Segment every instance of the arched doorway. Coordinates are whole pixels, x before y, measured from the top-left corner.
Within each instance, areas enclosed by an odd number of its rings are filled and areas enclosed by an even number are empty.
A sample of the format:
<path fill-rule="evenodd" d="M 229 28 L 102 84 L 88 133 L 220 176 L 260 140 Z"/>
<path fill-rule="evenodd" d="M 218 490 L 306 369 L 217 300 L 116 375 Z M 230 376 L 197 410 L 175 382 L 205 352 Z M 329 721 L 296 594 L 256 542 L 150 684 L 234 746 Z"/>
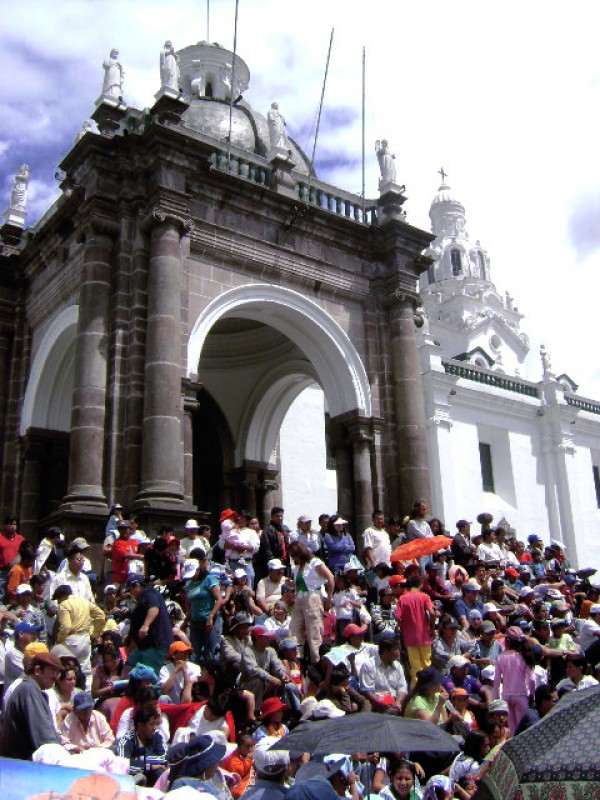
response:
<path fill-rule="evenodd" d="M 282 422 L 293 401 L 309 386 L 317 384 L 324 392 L 329 413 L 334 420 L 368 421 L 372 413 L 370 386 L 359 354 L 348 336 L 331 316 L 313 301 L 296 292 L 273 285 L 252 284 L 226 292 L 210 304 L 197 319 L 188 342 L 188 376 L 193 376 L 218 406 L 232 434 L 235 455 L 230 486 L 222 486 L 222 496 L 261 514 L 264 521 L 271 505 L 281 501 L 281 485 L 278 438 Z M 340 481 L 350 507 L 345 511 L 363 519 L 372 511 L 372 459 L 369 452 L 370 442 L 363 438 L 355 440 L 361 456 L 352 461 L 354 441 L 343 442 L 350 458 L 340 459 L 344 471 Z M 194 500 L 201 510 L 210 510 L 214 519 L 215 509 L 203 509 L 201 499 L 209 493 L 199 487 L 200 475 L 206 474 L 206 466 L 194 463 Z M 213 432 L 205 431 L 206 440 L 216 442 Z M 195 424 L 195 442 L 199 437 L 199 416 Z M 205 480 L 214 482 L 219 467 Z M 203 448 L 195 446 L 194 454 L 201 454 Z M 213 485 L 210 494 L 214 499 L 217 490 Z M 357 484 L 361 487 L 358 493 L 352 488 Z"/>

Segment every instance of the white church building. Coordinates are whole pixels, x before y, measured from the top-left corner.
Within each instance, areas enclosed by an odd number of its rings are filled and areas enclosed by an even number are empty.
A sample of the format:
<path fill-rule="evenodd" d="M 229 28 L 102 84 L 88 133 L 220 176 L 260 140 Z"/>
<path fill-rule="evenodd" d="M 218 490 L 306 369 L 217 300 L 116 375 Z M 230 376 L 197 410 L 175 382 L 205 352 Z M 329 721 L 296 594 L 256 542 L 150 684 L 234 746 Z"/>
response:
<path fill-rule="evenodd" d="M 417 335 L 426 415 L 432 489 L 431 514 L 442 519 L 450 532 L 459 518 L 475 519 L 483 510 L 491 513 L 496 523 L 505 518 L 522 539 L 535 532 L 547 542 L 552 538 L 564 542 L 569 558 L 579 566 L 600 567 L 600 402 L 576 395 L 577 386 L 567 374 L 554 374 L 548 354 L 541 351 L 542 381 L 533 382 L 522 377 L 530 340 L 520 328 L 522 317 L 509 294 L 500 295 L 491 279 L 489 256 L 478 240 L 473 243 L 466 229 L 465 209 L 445 180 L 431 202 L 430 215 L 434 240 L 425 253 L 433 261 L 420 283 L 423 323 Z M 305 390 L 290 410 L 282 428 L 280 441 L 283 497 L 290 523 L 297 514 L 335 509 L 335 471 L 325 467 L 323 396 L 317 387 Z M 314 467 L 309 476 L 303 464 L 308 450 Z"/>

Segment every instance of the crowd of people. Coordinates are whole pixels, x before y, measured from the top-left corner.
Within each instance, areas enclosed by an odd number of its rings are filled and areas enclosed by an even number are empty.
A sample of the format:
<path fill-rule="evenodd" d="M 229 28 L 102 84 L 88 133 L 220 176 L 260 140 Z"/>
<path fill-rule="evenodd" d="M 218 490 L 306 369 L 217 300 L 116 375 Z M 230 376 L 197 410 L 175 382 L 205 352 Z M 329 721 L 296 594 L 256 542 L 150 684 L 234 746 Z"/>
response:
<path fill-rule="evenodd" d="M 107 523 L 100 561 L 91 564 L 87 539 L 80 536 L 67 543 L 59 528 L 50 528 L 39 543 L 21 537 L 16 518 L 6 517 L 0 536 L 0 628 L 1 754 L 6 757 L 132 774 L 143 796 L 176 798 L 183 787 L 218 798 L 260 800 L 378 796 L 388 800 L 468 800 L 504 743 L 528 728 L 551 710 L 563 694 L 596 685 L 600 676 L 600 586 L 593 584 L 594 569 L 574 570 L 560 541 L 545 543 L 535 533 L 521 539 L 504 520 L 494 528 L 490 514 L 480 514 L 476 532 L 463 518 L 450 533 L 440 519 L 430 519 L 426 502 L 418 501 L 405 519 L 388 519 L 377 509 L 367 530 L 353 536 L 342 515 L 301 516 L 292 530 L 284 522 L 284 509 L 274 507 L 264 531 L 253 514 L 226 508 L 215 531 L 190 518 L 181 532 L 165 525 L 152 538 L 116 504 Z M 367 751 L 311 756 L 275 746 L 303 721 L 332 719 L 367 713 L 401 716 L 443 728 L 459 744 L 459 754 Z"/>

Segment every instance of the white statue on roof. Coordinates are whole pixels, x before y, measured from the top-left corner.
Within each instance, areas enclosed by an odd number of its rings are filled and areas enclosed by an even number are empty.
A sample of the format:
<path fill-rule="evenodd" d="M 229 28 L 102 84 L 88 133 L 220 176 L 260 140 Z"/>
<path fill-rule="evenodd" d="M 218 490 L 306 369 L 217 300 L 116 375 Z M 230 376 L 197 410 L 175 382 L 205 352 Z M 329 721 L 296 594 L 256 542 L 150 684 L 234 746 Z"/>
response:
<path fill-rule="evenodd" d="M 29 165 L 23 164 L 14 177 L 14 184 L 10 194 L 10 208 L 22 211 L 26 211 L 26 195 L 31 171 Z"/>
<path fill-rule="evenodd" d="M 161 88 L 167 88 L 179 92 L 180 73 L 179 62 L 179 57 L 176 53 L 173 45 L 171 41 L 167 40 L 164 45 L 163 49 L 160 54 L 160 66 Z"/>
<path fill-rule="evenodd" d="M 273 102 L 267 116 L 269 132 L 270 142 L 271 147 L 285 150 L 289 149 L 289 144 L 286 129 L 286 121 L 281 113 L 277 102 Z"/>
<path fill-rule="evenodd" d="M 104 76 L 102 91 L 102 96 L 113 99 L 118 101 L 122 100 L 122 90 L 124 75 L 124 71 L 119 59 L 119 53 L 118 49 L 112 49 L 108 58 L 103 62 Z"/>
<path fill-rule="evenodd" d="M 381 140 L 377 140 L 375 144 L 375 150 L 379 164 L 382 182 L 396 182 L 396 176 L 395 155 L 392 154 L 389 148 L 388 141 L 385 139 Z"/>

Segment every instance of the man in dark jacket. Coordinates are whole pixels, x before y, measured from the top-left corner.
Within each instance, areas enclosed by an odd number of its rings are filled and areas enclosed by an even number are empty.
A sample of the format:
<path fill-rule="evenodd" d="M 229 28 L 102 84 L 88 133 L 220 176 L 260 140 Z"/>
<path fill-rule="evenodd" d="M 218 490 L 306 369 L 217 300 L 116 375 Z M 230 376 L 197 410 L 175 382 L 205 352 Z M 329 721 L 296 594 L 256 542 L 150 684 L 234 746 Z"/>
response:
<path fill-rule="evenodd" d="M 15 759 L 30 760 L 34 752 L 44 744 L 60 744 L 60 738 L 55 728 L 47 697 L 43 690 L 51 688 L 55 684 L 56 679 L 63 668 L 61 662 L 54 656 L 49 653 L 42 653 L 37 655 L 29 662 L 25 677 L 10 696 L 5 710 L 1 752 L 2 756 Z"/>
<path fill-rule="evenodd" d="M 130 576 L 126 582 L 132 597 L 137 602 L 130 616 L 130 636 L 137 648 L 128 656 L 127 663 L 131 666 L 141 663 L 155 670 L 157 674 L 164 665 L 170 646 L 174 640 L 170 618 L 165 601 L 161 593 L 152 585 L 142 586 L 142 578 L 138 576 Z"/>
<path fill-rule="evenodd" d="M 452 540 L 451 547 L 452 554 L 455 564 L 465 567 L 473 563 L 475 547 L 470 540 L 470 522 L 463 520 L 459 520 L 456 524 L 458 531 Z"/>
<path fill-rule="evenodd" d="M 261 537 L 259 550 L 256 556 L 255 565 L 256 581 L 268 575 L 268 562 L 273 559 L 280 559 L 284 564 L 288 564 L 287 557 L 287 549 L 288 541 L 286 537 L 287 528 L 283 525 L 284 509 L 280 507 L 274 507 L 271 511 L 271 516 L 270 523 L 265 529 Z"/>

